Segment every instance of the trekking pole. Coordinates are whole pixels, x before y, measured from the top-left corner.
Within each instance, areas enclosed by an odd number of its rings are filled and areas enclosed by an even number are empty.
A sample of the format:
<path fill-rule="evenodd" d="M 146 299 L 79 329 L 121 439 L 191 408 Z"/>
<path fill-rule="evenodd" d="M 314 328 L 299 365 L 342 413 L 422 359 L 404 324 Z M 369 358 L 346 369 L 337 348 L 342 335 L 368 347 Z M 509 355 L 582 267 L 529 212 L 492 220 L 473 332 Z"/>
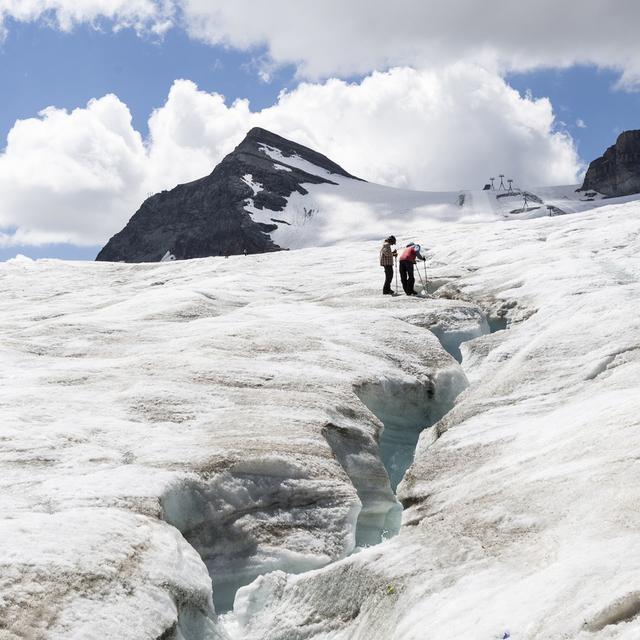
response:
<path fill-rule="evenodd" d="M 395 270 L 394 268 L 395 288 L 395 293 L 397 296 L 398 292 L 398 277 L 397 260 L 397 256 L 394 256 Z"/>
<path fill-rule="evenodd" d="M 423 262 L 424 272 L 424 285 L 425 295 L 429 295 L 428 288 L 428 283 L 426 267 L 426 261 Z"/>
<path fill-rule="evenodd" d="M 422 291 L 425 296 L 427 295 L 426 285 L 426 281 L 424 280 L 423 279 L 422 274 L 416 264 L 416 270 L 422 286 Z"/>

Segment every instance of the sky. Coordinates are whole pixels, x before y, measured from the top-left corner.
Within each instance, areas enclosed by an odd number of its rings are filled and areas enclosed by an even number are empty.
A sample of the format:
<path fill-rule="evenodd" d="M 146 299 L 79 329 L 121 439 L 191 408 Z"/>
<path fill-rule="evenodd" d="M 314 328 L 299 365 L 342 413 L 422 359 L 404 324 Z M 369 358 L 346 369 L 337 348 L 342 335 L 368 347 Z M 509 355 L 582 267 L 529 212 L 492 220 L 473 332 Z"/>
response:
<path fill-rule="evenodd" d="M 0 0 L 0 261 L 22 254 L 35 258 L 93 259 L 101 246 L 123 226 L 149 194 L 208 174 L 252 126 L 261 126 L 319 150 L 360 177 L 392 186 L 429 190 L 480 189 L 490 175 L 507 172 L 521 186 L 579 183 L 589 161 L 600 155 L 624 129 L 639 128 L 640 58 L 634 26 L 640 21 L 640 2 L 616 0 L 614 12 L 609 0 L 566 1 L 537 0 L 534 6 L 502 0 L 453 0 L 449 3 L 421 0 L 327 0 L 316 4 L 288 0 L 81 0 Z"/>

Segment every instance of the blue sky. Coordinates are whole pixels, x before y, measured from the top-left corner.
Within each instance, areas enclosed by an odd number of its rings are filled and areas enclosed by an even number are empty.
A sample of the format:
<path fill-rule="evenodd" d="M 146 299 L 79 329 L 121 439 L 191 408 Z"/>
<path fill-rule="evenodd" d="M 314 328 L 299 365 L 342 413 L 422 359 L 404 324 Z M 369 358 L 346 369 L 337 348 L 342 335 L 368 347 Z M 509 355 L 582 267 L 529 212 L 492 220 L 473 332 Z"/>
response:
<path fill-rule="evenodd" d="M 0 243 L 0 261 L 21 253 L 36 258 L 92 259 L 102 243 L 92 239 L 64 242 L 40 240 L 38 218 L 47 218 L 47 234 L 54 228 L 48 206 L 67 219 L 70 215 L 66 201 L 58 205 L 56 199 L 74 186 L 34 178 L 32 190 L 13 157 L 24 159 L 24 152 L 7 154 L 6 138 L 16 121 L 36 117 L 48 105 L 67 110 L 84 109 L 88 101 L 112 93 L 131 111 L 133 128 L 147 138 L 150 112 L 164 105 L 173 82 L 181 78 L 193 81 L 200 92 L 224 94 L 231 119 L 234 99 L 249 99 L 252 114 L 277 104 L 281 91 L 295 92 L 303 77 L 311 86 L 321 85 L 334 76 L 353 84 L 363 94 L 370 73 L 386 71 L 393 66 L 419 67 L 426 55 L 388 62 L 372 53 L 372 60 L 363 62 L 363 52 L 375 51 L 366 39 L 351 52 L 347 47 L 362 34 L 345 31 L 343 44 L 332 46 L 329 32 L 326 41 L 309 32 L 309 39 L 299 38 L 294 24 L 282 33 L 257 32 L 250 37 L 230 26 L 224 37 L 229 45 L 206 44 L 203 40 L 220 40 L 220 33 L 198 39 L 176 24 L 161 36 L 128 28 L 114 29 L 114 24 L 106 20 L 80 22 L 67 31 L 59 27 L 48 13 L 45 18 L 21 22 L 6 16 L 4 20 L 5 38 L 0 44 L 0 186 L 4 170 L 8 176 L 22 175 L 21 192 L 9 195 L 15 209 L 0 211 L 0 235 L 11 236 L 23 228 L 36 239 L 28 244 L 10 240 Z M 527 110 L 528 98 L 549 98 L 556 120 L 547 133 L 535 131 L 549 143 L 543 153 L 552 154 L 555 133 L 568 132 L 580 157 L 572 159 L 574 168 L 600 155 L 622 130 L 639 127 L 640 94 L 633 85 L 624 90 L 615 87 L 623 69 L 618 62 L 598 65 L 586 54 L 574 64 L 566 64 L 566 53 L 555 53 L 563 62 L 556 64 L 553 57 L 545 62 L 538 50 L 527 52 L 536 63 L 501 65 L 509 67 L 499 76 L 522 95 L 522 107 Z M 345 148 L 343 157 L 355 158 L 355 163 L 346 167 L 364 175 L 397 176 L 399 168 L 357 166 L 358 154 Z M 301 126 L 297 119 L 288 127 L 293 131 L 307 130 L 312 140 L 315 125 L 312 117 Z M 509 153 L 516 155 L 528 152 L 521 142 L 504 141 Z M 443 50 L 436 69 L 458 61 L 451 51 Z M 120 205 L 118 220 L 125 220 L 135 212 L 136 204 Z M 512 43 L 503 43 L 496 47 L 506 59 L 515 56 Z M 21 202 L 29 202 L 31 222 L 23 224 Z M 379 132 L 380 122 L 390 122 L 389 113 L 379 121 L 371 120 L 371 131 Z M 214 165 L 226 146 L 209 153 Z M 42 204 L 33 204 L 32 194 L 43 191 Z M 170 187 L 179 179 L 168 173 L 165 183 Z M 195 171 L 203 172 L 213 167 L 201 163 Z M 389 146 L 396 143 L 395 133 L 389 130 Z M 269 69 L 269 80 L 265 82 L 259 71 Z M 430 184 L 426 176 L 417 187 L 429 188 Z M 291 122 L 290 114 L 275 121 Z M 413 163 L 409 150 L 405 164 Z M 340 89 L 343 100 L 348 90 Z M 287 135 L 286 123 L 280 133 Z M 514 117 L 510 111 L 503 118 Z M 404 183 L 411 185 L 411 176 Z"/>
<path fill-rule="evenodd" d="M 290 67 L 278 69 L 270 83 L 261 82 L 257 77 L 256 62 L 264 53 L 258 49 L 248 53 L 203 44 L 190 38 L 181 30 L 172 30 L 161 38 L 152 35 L 140 36 L 128 28 L 115 33 L 107 26 L 101 31 L 83 24 L 69 33 L 50 28 L 40 23 L 13 23 L 9 25 L 8 37 L 0 47 L 0 84 L 4 89 L 0 109 L 0 131 L 3 141 L 16 119 L 32 117 L 43 108 L 50 105 L 71 109 L 84 105 L 89 99 L 113 92 L 128 105 L 132 113 L 134 128 L 147 134 L 147 120 L 152 110 L 162 105 L 175 78 L 192 79 L 203 90 L 220 92 L 230 101 L 239 98 L 248 98 L 256 109 L 271 105 L 283 87 L 291 85 L 294 69 Z"/>
<path fill-rule="evenodd" d="M 577 66 L 562 70 L 554 69 L 507 75 L 507 80 L 512 87 L 521 92 L 531 91 L 534 96 L 550 98 L 558 119 L 564 123 L 576 142 L 581 158 L 587 163 L 601 155 L 606 148 L 615 142 L 617 135 L 623 130 L 640 128 L 640 93 L 624 91 L 614 87 L 619 74 L 610 70 L 603 70 L 592 66 Z M 576 124 L 580 120 L 586 125 L 582 128 Z"/>

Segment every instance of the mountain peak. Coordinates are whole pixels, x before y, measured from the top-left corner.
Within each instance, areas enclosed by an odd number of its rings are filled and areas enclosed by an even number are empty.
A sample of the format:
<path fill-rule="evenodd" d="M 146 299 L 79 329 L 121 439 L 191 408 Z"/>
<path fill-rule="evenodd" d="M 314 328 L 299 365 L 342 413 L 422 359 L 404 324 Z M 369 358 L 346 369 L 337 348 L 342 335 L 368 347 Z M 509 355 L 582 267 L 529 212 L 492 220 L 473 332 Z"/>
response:
<path fill-rule="evenodd" d="M 348 178 L 359 179 L 346 171 L 339 165 L 331 160 L 326 156 L 308 147 L 290 140 L 263 128 L 253 127 L 246 135 L 244 139 L 238 146 L 231 155 L 244 152 L 266 154 L 271 160 L 287 166 L 295 166 L 287 162 L 287 159 L 302 159 L 315 167 L 307 167 L 307 172 L 311 171 L 312 175 L 324 173 L 315 171 L 314 168 L 319 168 L 329 173 Z M 295 163 L 298 169 L 305 170 L 299 163 Z M 277 150 L 280 154 L 274 154 L 272 150 Z"/>
<path fill-rule="evenodd" d="M 246 133 L 245 140 L 254 140 L 260 142 L 277 144 L 280 142 L 287 144 L 292 142 L 291 141 L 268 130 L 260 127 L 253 127 Z"/>
<path fill-rule="evenodd" d="M 617 138 L 616 143 L 608 148 L 601 157 L 594 160 L 589 165 L 581 190 L 593 190 L 610 197 L 615 197 L 629 195 L 640 192 L 640 130 L 628 130 L 621 133 Z"/>
<path fill-rule="evenodd" d="M 263 128 L 255 127 L 250 130 L 240 144 L 216 166 L 210 175 L 152 196 L 145 201 L 123 230 L 113 236 L 96 257 L 102 261 L 151 262 L 166 259 L 183 259 L 234 254 L 276 251 L 287 247 L 276 245 L 271 234 L 282 225 L 290 225 L 278 213 L 284 211 L 292 194 L 307 195 L 305 184 L 322 184 L 337 185 L 340 179 L 359 180 L 327 157 L 305 146 L 282 137 Z"/>

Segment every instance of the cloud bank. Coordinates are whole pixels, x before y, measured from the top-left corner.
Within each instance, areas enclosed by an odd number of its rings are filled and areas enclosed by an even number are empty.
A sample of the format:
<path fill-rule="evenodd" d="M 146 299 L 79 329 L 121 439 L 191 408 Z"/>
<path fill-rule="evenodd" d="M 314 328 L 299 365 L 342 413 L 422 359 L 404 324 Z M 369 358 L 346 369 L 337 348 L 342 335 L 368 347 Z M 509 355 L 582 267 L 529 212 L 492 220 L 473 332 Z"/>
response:
<path fill-rule="evenodd" d="M 455 0 L 445 3 L 435 0 L 325 0 L 313 3 L 292 0 L 96 0 L 0 0 L 0 30 L 9 18 L 22 21 L 44 21 L 66 31 L 81 23 L 110 22 L 114 28 L 133 28 L 141 32 L 163 33 L 171 27 L 184 29 L 193 37 L 212 44 L 220 44 L 243 50 L 266 50 L 265 64 L 295 64 L 302 78 L 315 80 L 332 76 L 347 77 L 401 65 L 431 70 L 458 62 L 473 62 L 500 73 L 546 67 L 566 67 L 576 64 L 591 64 L 620 71 L 619 87 L 636 90 L 640 85 L 640 50 L 637 46 L 637 26 L 640 22 L 640 4 L 635 0 L 580 0 L 536 0 L 535 4 L 509 0 Z"/>
<path fill-rule="evenodd" d="M 507 172 L 523 185 L 574 183 L 581 168 L 571 137 L 554 129 L 554 115 L 549 101 L 519 95 L 499 77 L 475 65 L 459 64 L 436 71 L 419 71 L 408 67 L 373 73 L 357 84 L 332 79 L 320 84 L 304 83 L 289 92 L 283 92 L 274 106 L 254 113 L 245 99 L 227 105 L 222 95 L 203 92 L 188 80 L 175 81 L 165 104 L 154 111 L 149 121 L 149 137 L 146 141 L 133 129 L 128 107 L 115 96 L 108 95 L 70 112 L 49 107 L 36 118 L 16 122 L 8 137 L 6 149 L 0 155 L 0 245 L 69 242 L 76 244 L 102 244 L 127 221 L 147 195 L 208 174 L 218 162 L 240 142 L 248 129 L 258 125 L 317 149 L 360 177 L 393 186 L 431 190 L 480 188 L 491 173 Z"/>
<path fill-rule="evenodd" d="M 454 0 L 450 2 L 435 0 L 325 0 L 315 3 L 301 3 L 296 0 L 271 0 L 267 3 L 251 0 L 180 0 L 179 4 L 185 26 L 193 36 L 208 42 L 246 49 L 256 46 L 265 46 L 275 62 L 296 64 L 302 76 L 310 78 L 367 73 L 372 70 L 403 64 L 420 68 L 436 68 L 458 62 L 474 62 L 498 72 L 520 71 L 543 67 L 566 67 L 576 64 L 591 64 L 621 71 L 620 87 L 637 88 L 640 84 L 640 50 L 637 46 L 637 26 L 640 22 L 640 4 L 635 0 L 580 0 L 538 0 L 528 3 L 509 0 Z"/>

